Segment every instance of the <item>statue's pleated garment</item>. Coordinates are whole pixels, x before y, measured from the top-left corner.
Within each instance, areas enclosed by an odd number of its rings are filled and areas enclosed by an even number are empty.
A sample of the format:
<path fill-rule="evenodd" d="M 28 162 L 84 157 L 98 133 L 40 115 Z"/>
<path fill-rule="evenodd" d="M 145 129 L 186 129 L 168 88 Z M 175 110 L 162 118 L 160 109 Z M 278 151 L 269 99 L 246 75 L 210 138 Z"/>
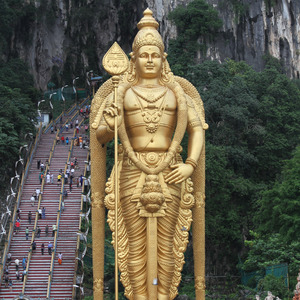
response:
<path fill-rule="evenodd" d="M 139 216 L 139 210 L 136 202 L 131 201 L 133 192 L 136 187 L 142 172 L 133 165 L 123 165 L 120 177 L 120 204 L 128 238 L 129 249 L 128 258 L 128 273 L 133 291 L 133 295 L 137 295 L 147 297 L 146 283 L 147 275 L 146 269 L 147 267 L 147 258 L 146 239 L 147 241 L 146 228 L 147 218 Z M 158 257 L 158 293 L 168 295 L 174 274 L 175 260 L 173 252 L 173 239 L 179 212 L 180 192 L 180 185 L 167 185 L 172 196 L 172 201 L 167 203 L 167 207 L 165 211 L 165 217 L 157 217 L 157 237 L 158 247 L 157 251 Z M 169 173 L 172 169 L 165 169 L 164 175 Z"/>

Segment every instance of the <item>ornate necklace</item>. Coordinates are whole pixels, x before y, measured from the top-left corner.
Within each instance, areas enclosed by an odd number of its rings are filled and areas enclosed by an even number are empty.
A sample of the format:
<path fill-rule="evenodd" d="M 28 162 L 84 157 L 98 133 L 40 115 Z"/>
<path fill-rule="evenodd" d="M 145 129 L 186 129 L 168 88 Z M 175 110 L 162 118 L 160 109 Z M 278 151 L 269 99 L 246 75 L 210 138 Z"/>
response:
<path fill-rule="evenodd" d="M 165 91 L 163 96 L 161 97 L 164 97 L 159 107 L 156 107 L 153 105 L 152 109 L 145 109 L 139 99 L 139 95 L 137 94 L 136 93 L 136 98 L 140 107 L 142 114 L 143 119 L 146 125 L 146 130 L 150 133 L 154 133 L 158 130 L 159 124 L 165 108 L 164 104 L 165 102 L 165 97 L 166 91 Z"/>
<path fill-rule="evenodd" d="M 149 103 L 153 103 L 157 101 L 165 95 L 167 91 L 167 88 L 165 87 L 163 92 L 159 94 L 159 95 L 155 97 L 155 94 L 153 93 L 153 89 L 149 88 L 144 88 L 146 96 L 140 93 L 136 90 L 136 87 L 132 87 L 132 90 L 136 95 Z"/>

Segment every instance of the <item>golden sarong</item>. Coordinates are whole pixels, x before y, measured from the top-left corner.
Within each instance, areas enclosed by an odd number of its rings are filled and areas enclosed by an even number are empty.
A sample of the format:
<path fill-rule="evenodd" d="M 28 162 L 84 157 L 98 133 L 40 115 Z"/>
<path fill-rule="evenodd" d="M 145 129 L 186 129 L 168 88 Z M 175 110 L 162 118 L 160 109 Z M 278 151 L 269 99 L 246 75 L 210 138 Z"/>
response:
<path fill-rule="evenodd" d="M 146 175 L 133 164 L 128 157 L 124 157 L 119 164 L 121 167 L 119 176 L 120 200 L 118 212 L 119 220 L 118 232 L 119 258 L 119 265 L 121 273 L 121 280 L 125 288 L 125 294 L 129 299 L 133 299 L 137 297 L 147 299 L 147 251 L 146 247 L 147 235 L 146 229 L 147 217 L 143 217 L 143 209 L 139 199 L 142 189 L 138 186 L 143 186 Z M 161 216 L 157 217 L 157 242 L 158 246 L 157 253 L 158 259 L 157 263 L 158 275 L 158 293 L 166 296 L 167 299 L 174 299 L 177 293 L 177 285 L 181 278 L 180 272 L 184 262 L 184 253 L 188 240 L 188 230 L 192 220 L 190 208 L 193 206 L 192 183 L 190 179 L 181 184 L 166 184 L 163 178 L 173 170 L 167 167 L 159 176 L 165 198 L 165 202 L 160 211 Z M 108 222 L 112 231 L 114 232 L 114 206 L 111 200 L 115 199 L 113 194 L 114 170 L 107 184 L 105 205 L 110 209 L 108 216 Z M 182 162 L 181 157 L 178 154 L 172 163 L 173 164 Z M 143 160 L 148 153 L 137 153 L 139 159 Z M 158 164 L 165 158 L 165 153 L 163 153 L 154 165 Z"/>

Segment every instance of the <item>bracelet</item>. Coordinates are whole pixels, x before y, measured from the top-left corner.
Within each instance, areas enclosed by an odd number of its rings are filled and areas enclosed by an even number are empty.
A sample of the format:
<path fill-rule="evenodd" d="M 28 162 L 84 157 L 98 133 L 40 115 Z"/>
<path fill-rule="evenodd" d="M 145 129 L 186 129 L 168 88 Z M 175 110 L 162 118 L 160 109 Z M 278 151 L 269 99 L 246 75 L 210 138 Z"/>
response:
<path fill-rule="evenodd" d="M 193 166 L 194 170 L 197 166 L 197 161 L 191 158 L 187 158 L 185 162 L 185 163 L 190 165 Z"/>

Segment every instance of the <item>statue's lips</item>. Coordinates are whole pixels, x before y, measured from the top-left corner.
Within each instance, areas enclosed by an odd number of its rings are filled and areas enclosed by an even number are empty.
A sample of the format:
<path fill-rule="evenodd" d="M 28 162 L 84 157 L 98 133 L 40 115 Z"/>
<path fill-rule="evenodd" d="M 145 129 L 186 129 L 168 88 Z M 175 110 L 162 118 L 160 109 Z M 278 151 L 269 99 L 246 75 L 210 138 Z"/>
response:
<path fill-rule="evenodd" d="M 151 70 L 155 67 L 152 65 L 146 65 L 146 69 L 149 70 Z"/>

